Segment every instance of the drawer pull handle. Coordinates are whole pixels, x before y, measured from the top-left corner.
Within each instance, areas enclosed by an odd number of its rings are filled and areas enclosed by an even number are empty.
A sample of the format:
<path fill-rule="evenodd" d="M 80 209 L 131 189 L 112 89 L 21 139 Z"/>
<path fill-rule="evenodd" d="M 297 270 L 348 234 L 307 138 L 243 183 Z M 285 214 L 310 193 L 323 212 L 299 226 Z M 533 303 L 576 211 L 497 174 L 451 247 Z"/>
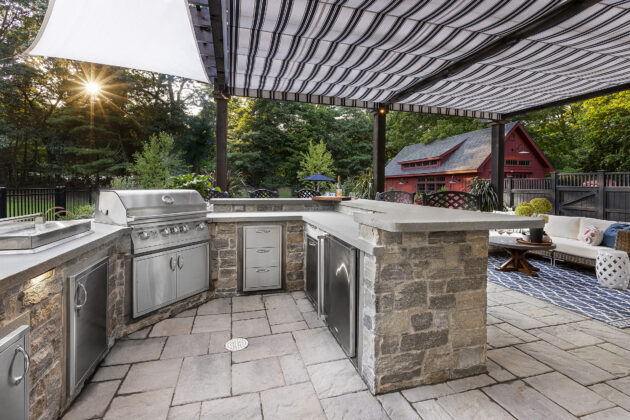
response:
<path fill-rule="evenodd" d="M 181 255 L 177 257 L 177 265 L 179 269 L 182 269 L 184 266 L 184 262 L 183 255 L 182 257 Z"/>
<path fill-rule="evenodd" d="M 267 272 L 271 271 L 268 269 L 261 268 L 256 270 L 257 273 Z"/>
<path fill-rule="evenodd" d="M 268 233 L 271 231 L 268 229 L 259 229 L 261 230 L 256 230 L 256 233 Z"/>
<path fill-rule="evenodd" d="M 176 263 L 173 257 L 170 257 L 170 260 L 169 265 L 171 269 L 171 271 L 175 271 L 176 267 Z"/>
<path fill-rule="evenodd" d="M 264 253 L 268 253 L 271 251 L 268 249 L 259 249 L 255 252 L 263 254 Z"/>
<path fill-rule="evenodd" d="M 30 358 L 28 354 L 24 349 L 23 347 L 19 346 L 15 349 L 15 356 L 13 360 L 15 361 L 15 357 L 16 358 L 18 353 L 22 354 L 24 358 L 24 371 L 22 375 L 23 376 L 17 377 L 12 376 L 11 378 L 13 381 L 15 385 L 19 385 L 26 376 L 30 368 Z"/>

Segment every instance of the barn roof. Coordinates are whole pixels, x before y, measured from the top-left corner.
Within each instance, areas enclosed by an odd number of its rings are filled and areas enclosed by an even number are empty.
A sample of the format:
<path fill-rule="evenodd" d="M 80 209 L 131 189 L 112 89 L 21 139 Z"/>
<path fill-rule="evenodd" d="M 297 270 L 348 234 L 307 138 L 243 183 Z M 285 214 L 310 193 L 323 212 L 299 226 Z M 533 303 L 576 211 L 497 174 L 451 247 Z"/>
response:
<path fill-rule="evenodd" d="M 415 144 L 404 147 L 387 165 L 385 171 L 386 176 L 410 175 L 458 171 L 477 170 L 491 153 L 491 128 L 486 128 L 434 141 L 428 144 Z M 400 162 L 412 161 L 439 157 L 460 144 L 460 146 L 438 167 L 426 167 L 402 170 Z M 505 125 L 505 132 L 506 136 L 519 122 L 513 122 Z"/>

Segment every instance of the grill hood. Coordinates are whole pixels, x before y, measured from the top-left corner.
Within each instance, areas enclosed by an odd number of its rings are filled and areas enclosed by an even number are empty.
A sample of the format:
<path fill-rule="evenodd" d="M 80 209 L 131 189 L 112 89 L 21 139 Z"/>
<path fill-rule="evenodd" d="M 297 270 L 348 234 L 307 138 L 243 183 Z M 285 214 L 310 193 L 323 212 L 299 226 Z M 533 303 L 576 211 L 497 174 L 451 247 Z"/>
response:
<path fill-rule="evenodd" d="M 207 204 L 196 190 L 104 190 L 100 192 L 96 207 L 95 216 L 95 222 L 126 226 L 136 223 L 146 223 L 168 219 L 170 220 L 199 217 L 207 212 Z"/>

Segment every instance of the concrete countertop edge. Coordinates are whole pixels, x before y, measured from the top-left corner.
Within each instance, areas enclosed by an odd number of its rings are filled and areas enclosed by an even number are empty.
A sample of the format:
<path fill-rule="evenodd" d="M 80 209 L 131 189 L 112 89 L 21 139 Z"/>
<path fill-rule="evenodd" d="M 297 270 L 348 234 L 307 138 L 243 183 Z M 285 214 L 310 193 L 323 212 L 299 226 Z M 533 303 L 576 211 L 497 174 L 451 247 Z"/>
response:
<path fill-rule="evenodd" d="M 122 236 L 132 229 L 131 228 L 109 225 L 105 225 L 112 228 L 110 232 L 99 232 L 76 239 L 80 243 L 72 244 L 73 240 L 62 245 L 72 246 L 72 248 L 63 252 L 54 252 L 43 260 L 33 265 L 28 266 L 22 270 L 5 275 L 0 273 L 0 282 L 8 282 L 26 276 L 34 277 L 44 273 L 80 255 L 90 251 L 104 244 Z M 25 256 L 37 256 L 37 253 L 29 253 L 27 254 L 10 254 L 0 255 L 0 261 L 6 257 L 17 258 Z M 53 248 L 41 252 L 46 252 L 54 250 Z"/>

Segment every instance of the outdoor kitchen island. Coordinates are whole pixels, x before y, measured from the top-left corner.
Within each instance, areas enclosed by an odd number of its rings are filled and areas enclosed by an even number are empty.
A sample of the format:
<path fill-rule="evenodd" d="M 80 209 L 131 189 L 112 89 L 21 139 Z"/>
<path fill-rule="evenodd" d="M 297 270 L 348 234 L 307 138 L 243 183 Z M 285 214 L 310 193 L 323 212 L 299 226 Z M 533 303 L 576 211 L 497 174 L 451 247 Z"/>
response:
<path fill-rule="evenodd" d="M 288 290 L 302 289 L 305 279 L 305 234 L 309 229 L 336 238 L 357 250 L 357 285 L 355 301 L 344 303 L 350 307 L 356 306 L 355 356 L 353 361 L 370 390 L 376 394 L 486 372 L 486 273 L 488 253 L 488 230 L 500 228 L 519 228 L 542 227 L 542 220 L 512 216 L 362 200 L 356 200 L 332 203 L 326 208 L 307 199 L 214 199 L 214 213 L 208 216 L 211 226 L 211 256 L 212 274 L 219 294 L 230 294 L 242 284 L 241 240 L 243 227 L 282 224 L 286 232 L 284 288 Z"/>

